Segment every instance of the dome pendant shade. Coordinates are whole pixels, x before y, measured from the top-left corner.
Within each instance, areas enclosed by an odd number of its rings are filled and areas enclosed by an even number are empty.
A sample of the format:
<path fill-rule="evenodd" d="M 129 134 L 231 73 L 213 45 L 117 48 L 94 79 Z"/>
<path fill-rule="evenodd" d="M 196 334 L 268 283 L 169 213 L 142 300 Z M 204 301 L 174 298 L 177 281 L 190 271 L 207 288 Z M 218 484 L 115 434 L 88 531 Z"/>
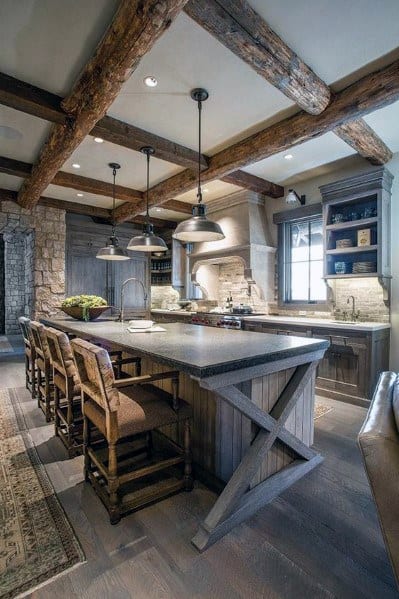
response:
<path fill-rule="evenodd" d="M 138 235 L 133 237 L 129 242 L 127 249 L 132 251 L 151 252 L 162 252 L 168 249 L 166 244 L 164 240 L 154 234 L 153 227 L 152 223 L 145 223 L 143 227 L 143 231 L 142 235 Z"/>
<path fill-rule="evenodd" d="M 111 235 L 107 241 L 105 247 L 102 248 L 97 252 L 96 257 L 98 259 L 112 261 L 121 261 L 130 260 L 130 257 L 127 253 L 127 251 L 120 247 L 118 239 L 115 234 L 116 227 L 114 218 L 115 212 L 115 192 L 116 174 L 120 167 L 119 163 L 109 163 L 109 167 L 112 169 L 113 177 L 113 186 L 112 197 L 113 201 L 112 216 L 112 231 Z"/>
<path fill-rule="evenodd" d="M 149 193 L 149 168 L 150 156 L 155 154 L 155 150 L 150 146 L 143 146 L 140 151 L 147 156 L 147 174 L 146 197 L 146 220 L 143 226 L 143 231 L 142 235 L 134 236 L 129 242 L 127 248 L 128 250 L 144 252 L 163 252 L 168 249 L 164 240 L 154 234 L 153 226 L 150 221 L 148 197 Z"/>
<path fill-rule="evenodd" d="M 201 88 L 196 88 L 191 91 L 191 98 L 197 103 L 198 111 L 198 175 L 197 204 L 193 206 L 191 218 L 180 223 L 176 228 L 172 236 L 175 239 L 185 242 L 199 242 L 218 241 L 224 239 L 225 236 L 219 224 L 210 220 L 206 216 L 206 207 L 202 202 L 201 177 L 201 124 L 202 102 L 208 99 L 209 95 L 205 89 Z"/>
<path fill-rule="evenodd" d="M 130 258 L 126 251 L 121 247 L 119 245 L 118 239 L 113 234 L 107 242 L 105 247 L 101 248 L 97 253 L 96 258 L 104 260 L 120 261 L 125 260 L 129 260 Z"/>
<path fill-rule="evenodd" d="M 203 204 L 198 204 L 193 206 L 193 216 L 189 219 L 180 223 L 173 234 L 173 238 L 186 242 L 199 242 L 218 241 L 224 239 L 225 237 L 221 228 L 218 223 L 207 219 L 206 214 L 206 206 Z"/>

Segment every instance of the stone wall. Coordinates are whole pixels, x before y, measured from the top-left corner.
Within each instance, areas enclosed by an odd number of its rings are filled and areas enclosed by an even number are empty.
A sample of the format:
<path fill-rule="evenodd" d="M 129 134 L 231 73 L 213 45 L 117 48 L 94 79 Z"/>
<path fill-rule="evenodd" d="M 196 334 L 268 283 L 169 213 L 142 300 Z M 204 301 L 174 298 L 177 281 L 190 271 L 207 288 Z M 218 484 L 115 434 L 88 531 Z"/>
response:
<path fill-rule="evenodd" d="M 19 333 L 18 317 L 25 314 L 25 239 L 26 235 L 23 233 L 7 233 L 3 235 L 5 250 L 4 254 L 5 276 L 5 332 L 12 335 Z"/>
<path fill-rule="evenodd" d="M 259 297 L 259 293 L 256 286 L 251 286 L 251 296 L 248 295 L 248 283 L 244 276 L 244 266 L 242 262 L 238 260 L 236 261 L 223 263 L 219 265 L 218 286 L 218 304 L 221 308 L 226 306 L 226 299 L 232 294 L 234 305 L 241 304 L 248 304 L 256 311 L 267 311 L 267 303 Z"/>
<path fill-rule="evenodd" d="M 384 303 L 383 294 L 383 289 L 376 278 L 359 278 L 357 279 L 338 279 L 332 282 L 333 295 L 335 303 L 335 313 L 338 315 L 344 312 L 350 314 L 352 310 L 352 303 L 347 303 L 348 298 L 352 295 L 355 299 L 355 309 L 360 311 L 360 319 L 366 321 L 389 322 L 389 307 Z"/>
<path fill-rule="evenodd" d="M 9 266 L 17 271 L 16 278 L 10 281 L 7 287 L 11 289 L 12 298 L 8 303 L 10 309 L 7 316 L 10 326 L 5 332 L 11 335 L 16 327 L 11 326 L 11 321 L 16 321 L 20 315 L 27 315 L 36 318 L 57 314 L 57 308 L 65 295 L 65 240 L 66 236 L 65 217 L 65 212 L 57 209 L 38 206 L 31 211 L 22 208 L 12 202 L 3 202 L 0 206 L 0 232 L 5 238 L 5 259 L 6 271 Z M 14 255 L 18 244 L 19 264 L 14 264 Z"/>

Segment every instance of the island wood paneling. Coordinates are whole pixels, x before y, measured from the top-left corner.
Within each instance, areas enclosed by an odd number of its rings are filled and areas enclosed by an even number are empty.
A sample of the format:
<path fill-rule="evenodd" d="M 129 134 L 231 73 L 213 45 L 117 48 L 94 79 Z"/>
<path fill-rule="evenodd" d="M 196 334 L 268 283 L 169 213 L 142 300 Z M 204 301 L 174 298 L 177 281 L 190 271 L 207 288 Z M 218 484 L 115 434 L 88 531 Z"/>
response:
<path fill-rule="evenodd" d="M 258 430 L 256 425 L 212 391 L 200 387 L 199 382 L 184 373 L 180 373 L 180 396 L 192 406 L 193 412 L 192 439 L 192 449 L 194 462 L 207 472 L 223 481 L 228 481 L 239 464 Z M 281 393 L 295 371 L 295 367 L 237 384 L 237 388 L 250 397 L 256 405 L 267 412 L 271 411 Z M 313 443 L 314 378 L 313 374 L 286 423 L 286 428 L 309 446 Z M 251 485 L 253 487 L 295 460 L 295 453 L 277 439 L 265 458 Z M 142 358 L 142 372 L 150 374 L 166 371 L 167 367 L 157 363 L 148 358 Z M 162 432 L 178 442 L 182 443 L 182 431 L 177 430 L 177 425 L 162 428 Z M 167 391 L 171 391 L 169 380 L 154 383 Z"/>

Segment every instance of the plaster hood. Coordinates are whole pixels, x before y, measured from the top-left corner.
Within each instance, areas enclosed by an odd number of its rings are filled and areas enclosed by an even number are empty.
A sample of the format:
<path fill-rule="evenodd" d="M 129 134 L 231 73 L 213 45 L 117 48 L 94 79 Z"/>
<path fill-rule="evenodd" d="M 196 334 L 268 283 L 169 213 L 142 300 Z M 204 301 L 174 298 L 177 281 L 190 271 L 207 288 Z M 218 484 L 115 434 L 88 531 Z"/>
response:
<path fill-rule="evenodd" d="M 264 203 L 265 197 L 250 191 L 244 190 L 214 201 L 208 205 L 208 213 L 212 219 L 219 223 L 225 235 L 225 239 L 217 242 L 207 242 L 195 244 L 194 249 L 189 256 L 189 266 L 191 274 L 191 279 L 194 285 L 200 285 L 209 297 L 211 293 L 212 282 L 216 277 L 216 268 L 221 264 L 238 261 L 242 263 L 244 271 L 244 277 L 249 284 L 257 287 L 259 297 L 266 301 L 274 299 L 275 248 L 267 244 L 271 237 L 268 228 Z M 208 267 L 205 287 L 201 282 L 199 275 L 200 267 Z"/>

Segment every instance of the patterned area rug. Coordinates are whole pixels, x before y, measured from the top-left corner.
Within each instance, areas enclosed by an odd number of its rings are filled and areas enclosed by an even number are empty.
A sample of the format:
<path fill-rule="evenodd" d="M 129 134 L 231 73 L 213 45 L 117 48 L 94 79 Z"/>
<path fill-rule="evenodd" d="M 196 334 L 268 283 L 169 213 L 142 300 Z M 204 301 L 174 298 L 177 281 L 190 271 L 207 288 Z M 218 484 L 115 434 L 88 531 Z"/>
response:
<path fill-rule="evenodd" d="M 0 336 L 0 353 L 11 352 L 13 351 L 13 347 L 12 346 L 9 342 L 6 336 Z"/>
<path fill-rule="evenodd" d="M 314 412 L 314 420 L 315 420 L 323 416 L 333 410 L 333 407 L 330 406 L 321 402 L 320 400 L 316 398 Z"/>
<path fill-rule="evenodd" d="M 59 502 L 27 429 L 19 402 L 17 389 L 0 389 L 0 599 L 16 597 L 39 586 L 85 560 L 83 552 L 62 507 Z"/>

